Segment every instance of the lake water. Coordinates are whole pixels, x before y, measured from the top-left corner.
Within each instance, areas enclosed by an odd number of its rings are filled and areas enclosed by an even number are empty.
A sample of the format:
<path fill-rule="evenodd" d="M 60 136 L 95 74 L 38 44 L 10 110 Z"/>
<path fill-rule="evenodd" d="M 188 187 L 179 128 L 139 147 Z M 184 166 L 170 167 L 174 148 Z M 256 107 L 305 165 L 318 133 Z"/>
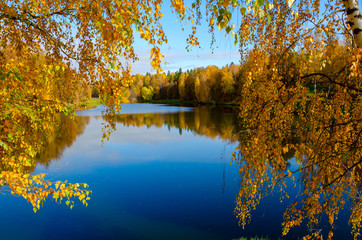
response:
<path fill-rule="evenodd" d="M 232 239 L 244 237 L 267 236 L 276 240 L 281 234 L 281 223 L 285 205 L 280 205 L 278 193 L 264 200 L 252 216 L 252 222 L 242 230 L 234 213 L 235 197 L 238 192 L 238 168 L 232 160 L 232 153 L 238 144 L 237 135 L 240 130 L 237 119 L 237 108 L 207 107 L 188 107 L 142 104 L 124 104 L 122 108 L 122 113 L 117 119 L 117 131 L 113 133 L 102 149 L 101 139 L 103 119 L 101 115 L 102 107 L 80 112 L 76 124 L 67 118 L 62 121 L 62 136 L 57 138 L 39 155 L 34 173 L 45 172 L 50 180 L 64 180 L 87 183 L 93 192 L 87 208 L 77 201 L 72 211 L 64 204 L 60 205 L 49 199 L 39 211 L 34 214 L 31 205 L 22 198 L 5 194 L 0 199 L 0 211 L 4 214 L 0 225 L 1 239 L 199 239 Z M 336 239 L 342 236 L 346 239 L 351 236 L 347 227 L 336 227 Z M 285 239 L 296 239 L 304 233 L 301 229 L 292 230 Z M 298 189 L 290 189 L 290 195 L 297 194 Z M 342 212 L 341 219 L 345 218 L 346 213 Z"/>

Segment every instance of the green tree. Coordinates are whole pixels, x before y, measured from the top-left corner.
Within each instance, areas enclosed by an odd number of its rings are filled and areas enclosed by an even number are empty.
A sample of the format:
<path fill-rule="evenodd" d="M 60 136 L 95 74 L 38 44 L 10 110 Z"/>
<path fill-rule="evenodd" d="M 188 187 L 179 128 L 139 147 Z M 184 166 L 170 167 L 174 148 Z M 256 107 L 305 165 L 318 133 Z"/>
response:
<path fill-rule="evenodd" d="M 223 101 L 230 101 L 234 100 L 232 98 L 234 91 L 234 89 L 235 81 L 233 76 L 229 69 L 226 67 L 224 67 L 221 72 L 221 85 L 222 93 L 224 94 Z"/>
<path fill-rule="evenodd" d="M 154 90 L 152 86 L 148 87 L 142 87 L 141 91 L 142 97 L 142 98 L 144 101 L 148 101 L 152 100 L 152 98 L 154 94 Z"/>

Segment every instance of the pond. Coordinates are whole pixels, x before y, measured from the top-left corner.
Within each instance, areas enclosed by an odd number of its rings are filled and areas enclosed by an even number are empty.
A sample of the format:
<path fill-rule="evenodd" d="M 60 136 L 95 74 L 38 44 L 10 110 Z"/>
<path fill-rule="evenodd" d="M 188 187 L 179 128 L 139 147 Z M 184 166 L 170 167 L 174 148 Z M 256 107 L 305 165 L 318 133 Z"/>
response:
<path fill-rule="evenodd" d="M 148 104 L 124 104 L 121 113 L 116 119 L 118 129 L 110 135 L 110 140 L 101 146 L 102 127 L 102 107 L 79 112 L 76 123 L 64 117 L 61 123 L 61 135 L 54 139 L 37 158 L 37 165 L 33 173 L 45 172 L 48 179 L 87 183 L 93 192 L 87 207 L 77 202 L 72 210 L 64 204 L 59 204 L 49 199 L 37 213 L 33 212 L 31 205 L 22 198 L 5 193 L 0 199 L 0 210 L 4 216 L 0 225 L 1 239 L 231 239 L 260 236 L 276 239 L 281 236 L 281 223 L 285 208 L 292 200 L 280 204 L 279 195 L 274 194 L 261 202 L 260 206 L 252 214 L 252 221 L 243 229 L 238 224 L 234 211 L 236 198 L 239 188 L 238 166 L 232 158 L 232 154 L 238 145 L 238 134 L 240 130 L 237 117 L 238 108 L 209 106 L 189 107 Z M 341 215 L 335 231 L 335 237 L 347 239 L 350 235 L 350 230 L 345 222 L 348 214 L 344 211 Z M 306 231 L 301 227 L 290 232 L 284 239 L 297 239 Z M 290 196 L 297 195 L 299 189 L 290 187 Z"/>

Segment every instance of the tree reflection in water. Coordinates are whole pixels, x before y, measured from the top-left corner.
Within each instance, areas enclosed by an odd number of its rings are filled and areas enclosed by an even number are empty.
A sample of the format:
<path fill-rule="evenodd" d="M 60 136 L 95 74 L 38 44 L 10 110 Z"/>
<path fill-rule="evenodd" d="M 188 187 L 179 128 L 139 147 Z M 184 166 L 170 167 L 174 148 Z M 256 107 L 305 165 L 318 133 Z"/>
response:
<path fill-rule="evenodd" d="M 3 191 L 9 190 L 11 194 L 21 196 L 31 203 L 35 212 L 42 206 L 48 197 L 52 197 L 55 201 L 60 202 L 64 199 L 65 203 L 72 208 L 74 204 L 73 198 L 78 198 L 83 204 L 87 205 L 91 191 L 87 190 L 88 184 L 76 183 L 73 184 L 66 181 L 57 181 L 53 182 L 46 179 L 44 173 L 36 174 L 31 174 L 34 170 L 38 162 L 47 165 L 51 160 L 60 156 L 65 146 L 70 146 L 75 139 L 77 135 L 83 132 L 86 125 L 89 121 L 89 118 L 82 118 L 79 122 L 75 123 L 71 118 L 54 113 L 49 115 L 43 119 L 38 119 L 33 115 L 33 121 L 24 121 L 23 123 L 12 126 L 16 129 L 8 134 L 8 138 L 12 138 L 12 145 L 4 147 L 5 151 L 0 151 L 1 160 L 0 167 L 1 172 L 0 177 L 0 186 L 6 186 L 9 188 L 2 188 Z M 35 121 L 42 122 L 46 127 L 42 128 L 40 123 L 34 124 Z M 39 146 L 44 146 L 43 141 L 46 141 L 46 147 L 42 148 Z"/>
<path fill-rule="evenodd" d="M 59 122 L 57 133 L 52 136 L 44 146 L 42 150 L 37 154 L 36 159 L 36 163 L 43 164 L 41 165 L 49 166 L 50 162 L 56 159 L 60 159 L 64 150 L 72 145 L 78 136 L 82 134 L 89 123 L 91 117 L 87 116 L 78 117 L 73 120 L 72 118 L 65 116 L 58 116 Z"/>
<path fill-rule="evenodd" d="M 309 238 L 321 237 L 321 222 L 323 216 L 328 219 L 330 229 L 329 236 L 333 235 L 334 222 L 339 212 L 348 202 L 352 203 L 350 222 L 355 235 L 358 236 L 362 211 L 362 206 L 360 194 L 361 184 L 361 164 L 362 160 L 361 145 L 361 139 L 362 129 L 360 121 L 355 121 L 361 114 L 359 105 L 350 108 L 351 118 L 324 119 L 316 115 L 307 115 L 300 109 L 301 114 L 284 115 L 282 119 L 261 117 L 245 119 L 237 117 L 237 109 L 200 106 L 189 112 L 132 114 L 119 114 L 114 119 L 115 123 L 127 126 L 137 126 L 178 128 L 180 135 L 184 131 L 191 131 L 196 134 L 212 138 L 219 138 L 227 142 L 240 142 L 233 159 L 238 163 L 240 179 L 240 188 L 236 198 L 236 206 L 235 211 L 243 227 L 250 220 L 251 212 L 260 202 L 263 198 L 275 191 L 281 192 L 281 201 L 288 196 L 287 184 L 292 180 L 296 185 L 299 181 L 303 188 L 296 202 L 290 205 L 284 215 L 283 234 L 287 234 L 290 229 L 306 221 L 310 230 Z M 47 143 L 47 147 L 37 155 L 37 162 L 47 166 L 51 160 L 59 158 L 66 147 L 71 146 L 77 136 L 82 133 L 89 122 L 91 117 L 78 117 L 77 122 L 63 117 L 59 127 L 60 134 Z M 322 107 L 312 102 L 308 108 L 316 111 Z M 296 161 L 300 166 L 296 169 L 290 168 L 291 161 Z M 257 110 L 248 112 L 256 114 Z M 250 119 L 258 119 L 252 123 Z M 238 126 L 241 121 L 244 125 Z"/>
<path fill-rule="evenodd" d="M 209 138 L 215 138 L 217 137 L 225 141 L 236 142 L 238 139 L 239 127 L 237 117 L 237 108 L 233 107 L 219 107 L 201 106 L 195 108 L 194 111 L 183 111 L 172 113 L 156 113 L 134 114 L 121 114 L 116 116 L 115 122 L 122 124 L 125 126 L 135 126 L 139 127 L 144 126 L 150 127 L 151 126 L 155 126 L 159 128 L 165 126 L 169 128 L 177 128 L 181 135 L 183 131 L 191 131 L 198 135 L 205 136 Z"/>
<path fill-rule="evenodd" d="M 118 115 L 115 121 L 124 125 L 140 126 L 175 127 L 179 129 L 180 134 L 186 130 L 212 138 L 218 137 L 226 141 L 240 141 L 233 159 L 239 164 L 240 188 L 237 198 L 235 211 L 243 227 L 251 219 L 251 213 L 263 198 L 275 191 L 281 192 L 281 200 L 289 198 L 287 186 L 291 180 L 295 186 L 299 181 L 302 186 L 302 190 L 295 202 L 289 206 L 284 215 L 283 230 L 283 236 L 288 233 L 292 227 L 299 226 L 304 222 L 308 224 L 309 233 L 306 238 L 322 238 L 322 216 L 328 220 L 328 237 L 332 237 L 334 224 L 338 214 L 348 201 L 352 203 L 350 222 L 354 236 L 358 238 L 362 213 L 361 192 L 361 164 L 362 160 L 361 143 L 362 127 L 360 123 L 361 113 L 358 103 L 350 107 L 350 118 L 343 117 L 341 106 L 333 108 L 336 113 L 330 115 L 334 118 L 324 118 L 317 114 L 306 114 L 307 109 L 300 109 L 295 112 L 283 111 L 277 118 L 274 111 L 261 115 L 250 102 L 247 110 L 242 108 L 240 116 L 243 124 L 242 129 L 238 125 L 240 121 L 235 116 L 223 114 L 206 107 L 196 108 L 194 112 L 182 112 L 171 114 L 128 114 Z M 322 109 L 327 111 L 326 107 L 318 101 L 309 101 L 308 110 L 317 113 Z M 290 168 L 291 161 L 296 161 L 300 167 L 294 169 Z"/>

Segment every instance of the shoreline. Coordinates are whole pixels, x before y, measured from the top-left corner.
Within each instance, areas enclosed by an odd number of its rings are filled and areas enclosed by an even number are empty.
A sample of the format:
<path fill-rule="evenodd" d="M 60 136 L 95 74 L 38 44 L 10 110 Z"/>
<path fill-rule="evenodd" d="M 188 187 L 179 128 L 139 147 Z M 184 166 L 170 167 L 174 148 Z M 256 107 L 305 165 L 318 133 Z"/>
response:
<path fill-rule="evenodd" d="M 204 103 L 202 102 L 188 101 L 176 99 L 162 99 L 160 100 L 153 100 L 142 102 L 135 102 L 135 103 L 156 104 L 160 104 L 181 105 L 191 105 L 195 106 L 199 105 L 212 106 L 219 106 L 236 107 L 240 105 L 236 103 L 226 103 L 208 102 Z M 103 103 L 101 99 L 97 98 L 92 98 L 92 99 L 82 102 L 73 105 L 73 111 L 81 111 L 88 110 L 94 108 L 98 105 L 102 105 Z"/>

